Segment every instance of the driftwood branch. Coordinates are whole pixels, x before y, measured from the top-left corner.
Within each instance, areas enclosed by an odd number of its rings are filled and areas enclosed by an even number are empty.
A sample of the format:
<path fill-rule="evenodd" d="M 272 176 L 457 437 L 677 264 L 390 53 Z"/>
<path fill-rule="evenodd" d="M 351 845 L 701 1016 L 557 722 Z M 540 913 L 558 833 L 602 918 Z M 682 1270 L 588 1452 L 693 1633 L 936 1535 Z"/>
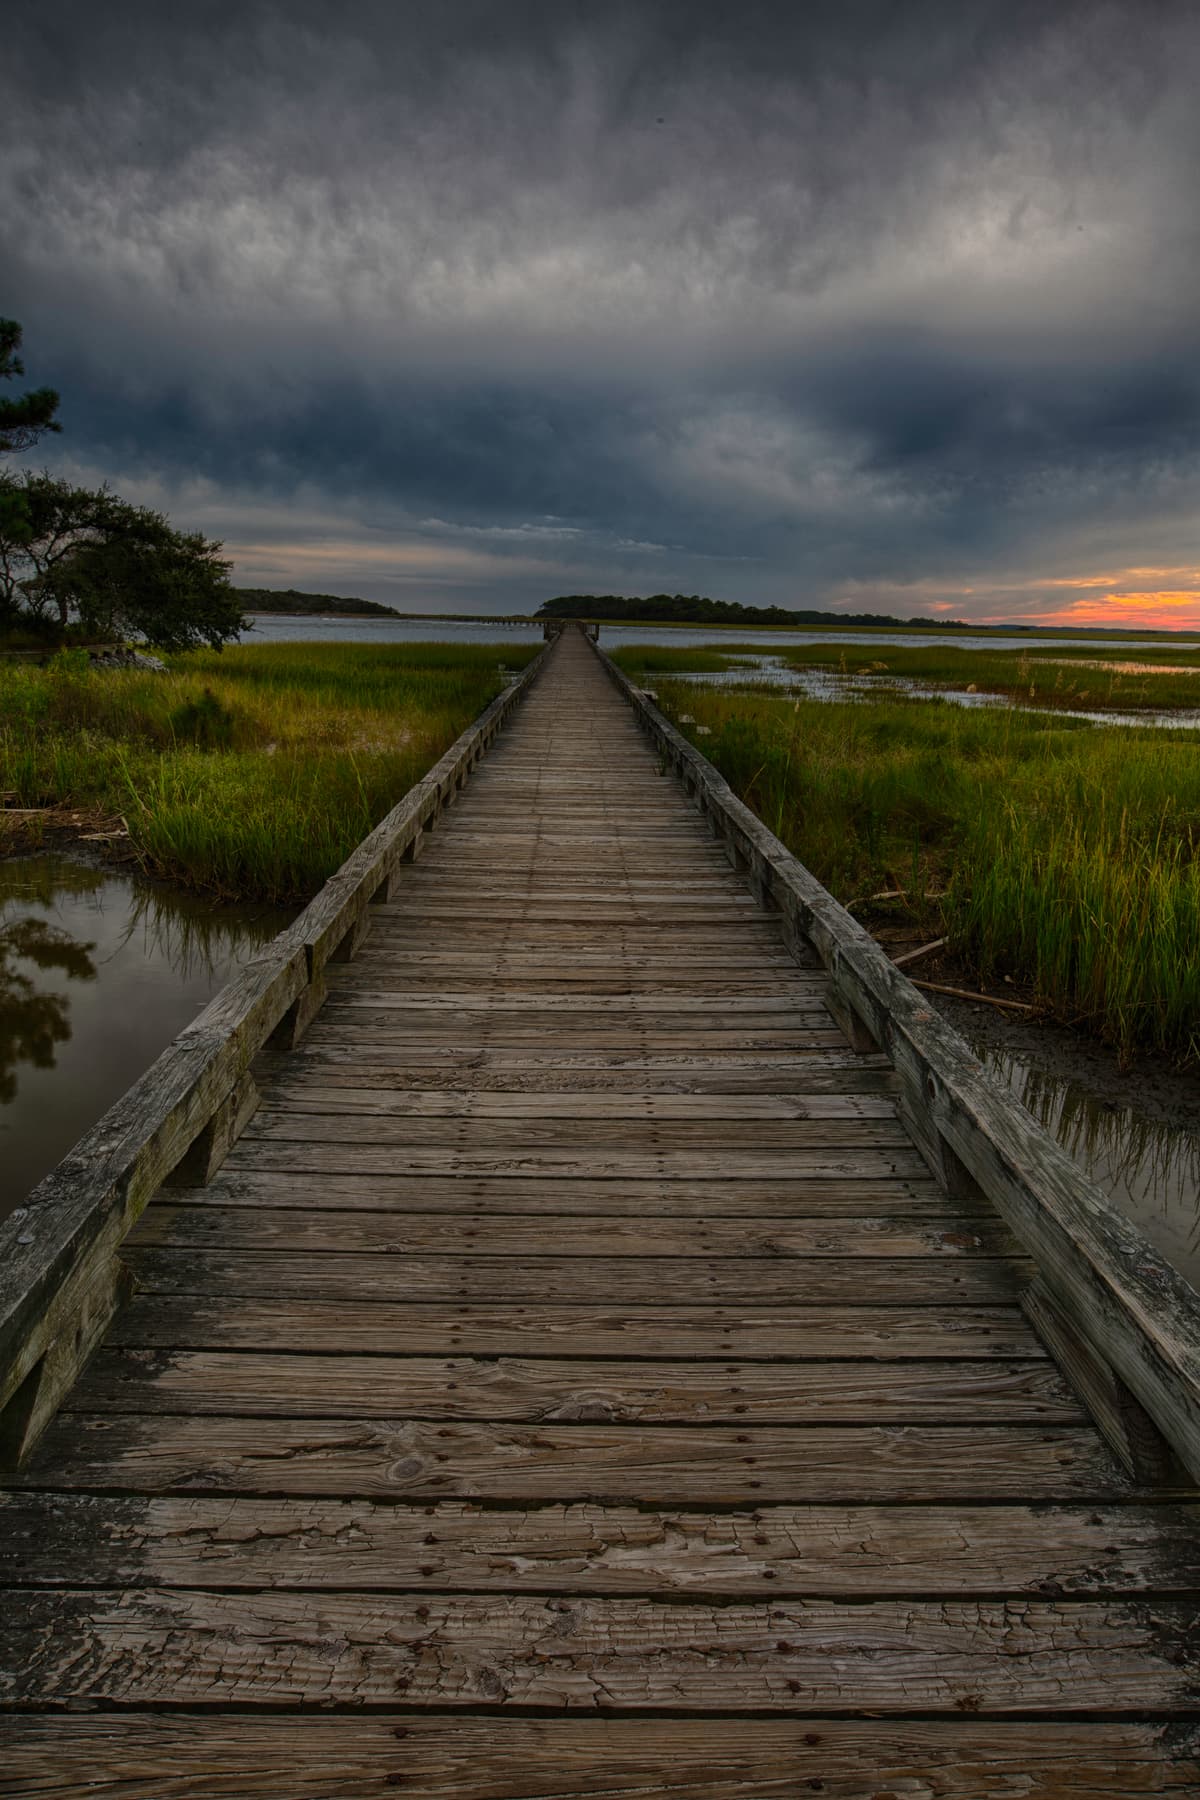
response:
<path fill-rule="evenodd" d="M 899 967 L 908 965 L 931 954 L 944 947 L 947 941 L 945 937 L 940 937 L 892 959 L 894 966 Z"/>
<path fill-rule="evenodd" d="M 920 989 L 990 1006 L 1030 1014 L 1037 1009 L 1031 1004 L 987 995 L 956 987 L 926 981 L 914 980 L 913 985 Z"/>

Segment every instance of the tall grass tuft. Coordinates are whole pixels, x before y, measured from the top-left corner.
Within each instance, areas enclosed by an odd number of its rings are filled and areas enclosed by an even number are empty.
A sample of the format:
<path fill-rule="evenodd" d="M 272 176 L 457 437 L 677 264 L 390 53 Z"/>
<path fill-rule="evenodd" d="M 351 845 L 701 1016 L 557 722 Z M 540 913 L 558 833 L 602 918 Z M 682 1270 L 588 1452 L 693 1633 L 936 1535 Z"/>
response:
<path fill-rule="evenodd" d="M 377 821 L 445 750 L 504 684 L 499 646 L 288 644 L 195 653 L 171 659 L 169 674 L 90 670 L 84 655 L 68 652 L 43 669 L 0 664 L 0 783 L 25 807 L 64 805 L 125 820 L 134 851 L 148 870 L 215 895 L 285 904 L 308 898 Z M 521 667 L 537 647 L 503 647 L 505 661 Z"/>
<path fill-rule="evenodd" d="M 709 730 L 698 743 L 736 790 L 844 903 L 899 889 L 916 920 L 949 934 L 953 947 L 983 976 L 1009 975 L 1028 983 L 1058 1017 L 1086 1025 L 1128 1057 L 1143 1047 L 1186 1061 L 1200 1057 L 1200 743 L 1193 732 L 1100 728 L 1062 717 L 885 700 L 869 705 L 823 703 L 758 692 L 671 684 L 660 689 L 663 706 Z"/>

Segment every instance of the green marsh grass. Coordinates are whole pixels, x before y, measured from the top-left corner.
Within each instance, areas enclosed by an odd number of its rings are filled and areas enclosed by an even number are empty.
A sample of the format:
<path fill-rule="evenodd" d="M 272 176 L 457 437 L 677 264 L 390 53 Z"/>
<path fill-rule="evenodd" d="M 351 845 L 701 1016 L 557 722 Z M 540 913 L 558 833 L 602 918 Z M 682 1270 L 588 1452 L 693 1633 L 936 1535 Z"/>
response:
<path fill-rule="evenodd" d="M 743 666 L 738 657 L 762 654 L 761 648 L 755 646 L 731 645 L 716 649 L 709 647 L 678 648 L 673 646 L 643 645 L 632 644 L 621 648 L 616 658 L 631 676 L 639 680 L 652 676 L 691 673 L 722 673 L 736 670 Z"/>
<path fill-rule="evenodd" d="M 1128 1059 L 1139 1049 L 1159 1050 L 1184 1063 L 1200 1056 L 1200 744 L 1194 732 L 1104 728 L 1049 714 L 880 698 L 869 704 L 811 702 L 754 690 L 714 689 L 679 683 L 660 688 L 661 704 L 676 716 L 685 712 L 710 733 L 697 742 L 737 791 L 843 903 L 899 887 L 922 926 L 949 935 L 953 949 L 985 979 L 1008 975 L 1028 984 L 1057 1017 L 1089 1027 Z"/>
<path fill-rule="evenodd" d="M 0 784 L 22 807 L 59 806 L 126 820 L 134 853 L 151 872 L 217 896 L 289 904 L 308 898 L 503 686 L 502 662 L 523 667 L 536 646 L 292 644 L 202 652 L 171 658 L 169 674 L 89 670 L 82 654 L 68 652 L 43 669 L 0 663 Z"/>

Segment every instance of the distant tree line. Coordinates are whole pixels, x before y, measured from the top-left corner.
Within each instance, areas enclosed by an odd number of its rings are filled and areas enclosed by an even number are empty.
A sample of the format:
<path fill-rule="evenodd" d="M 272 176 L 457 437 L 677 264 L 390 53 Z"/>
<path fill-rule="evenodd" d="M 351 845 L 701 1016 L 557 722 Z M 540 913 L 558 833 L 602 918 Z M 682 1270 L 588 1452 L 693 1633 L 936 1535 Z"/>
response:
<path fill-rule="evenodd" d="M 648 596 L 582 595 L 561 596 L 544 602 L 537 612 L 537 618 L 582 618 L 616 621 L 787 626 L 828 625 L 948 627 L 963 627 L 967 621 L 915 616 L 906 620 L 888 614 L 831 612 L 812 609 L 787 609 L 777 606 L 753 606 L 701 596 L 663 593 Z"/>
<path fill-rule="evenodd" d="M 282 613 L 291 615 L 312 614 L 337 614 L 347 616 L 374 616 L 397 617 L 396 609 L 364 599 L 301 591 L 289 588 L 284 590 L 240 587 L 234 590 L 243 609 L 248 612 Z"/>
<path fill-rule="evenodd" d="M 138 636 L 164 649 L 184 649 L 205 643 L 218 649 L 244 628 L 241 605 L 228 579 L 230 564 L 221 558 L 221 544 L 199 534 L 176 531 L 161 513 L 123 501 L 105 486 L 96 491 L 29 469 L 0 475 L 0 636 L 66 643 L 74 633 L 91 639 Z M 59 431 L 57 392 L 45 387 L 0 401 L 0 455 L 28 450 L 44 433 Z M 23 376 L 21 325 L 0 318 L 0 381 Z"/>

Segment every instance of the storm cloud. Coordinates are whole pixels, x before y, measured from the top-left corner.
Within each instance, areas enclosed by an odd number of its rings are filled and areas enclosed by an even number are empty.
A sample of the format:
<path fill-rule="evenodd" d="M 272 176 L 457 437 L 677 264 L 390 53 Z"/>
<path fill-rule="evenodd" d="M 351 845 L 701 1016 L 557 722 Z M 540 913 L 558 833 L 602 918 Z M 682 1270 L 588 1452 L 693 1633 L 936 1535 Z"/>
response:
<path fill-rule="evenodd" d="M 563 591 L 697 590 L 737 599 L 1005 618 L 1064 617 L 1200 624 L 1200 16 L 1191 4 L 946 4 L 534 5 L 210 4 L 90 6 L 47 0 L 7 31 L 0 160 L 1 310 L 24 321 L 29 376 L 61 388 L 64 434 L 47 459 L 225 539 L 243 581 L 367 594 L 402 605 L 509 610 Z"/>

